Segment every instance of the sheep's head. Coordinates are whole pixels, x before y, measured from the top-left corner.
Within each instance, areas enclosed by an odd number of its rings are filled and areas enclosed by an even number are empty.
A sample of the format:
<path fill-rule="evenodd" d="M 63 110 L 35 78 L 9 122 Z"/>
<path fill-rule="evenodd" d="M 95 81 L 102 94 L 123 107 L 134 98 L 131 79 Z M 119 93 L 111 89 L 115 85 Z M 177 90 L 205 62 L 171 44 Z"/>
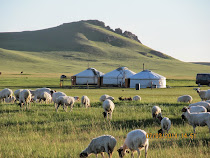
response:
<path fill-rule="evenodd" d="M 75 101 L 79 101 L 79 97 L 78 96 L 74 96 Z"/>
<path fill-rule="evenodd" d="M 187 112 L 188 108 L 186 107 L 185 106 L 182 110 L 182 112 Z"/>
<path fill-rule="evenodd" d="M 161 123 L 161 121 L 163 118 L 161 114 L 158 114 L 157 118 Z"/>
<path fill-rule="evenodd" d="M 84 158 L 88 157 L 88 154 L 86 153 L 82 153 L 84 152 L 80 153 L 80 158 Z"/>
<path fill-rule="evenodd" d="M 161 128 L 159 131 L 158 129 L 158 134 L 161 134 L 159 133 L 163 134 L 163 130 Z"/>
<path fill-rule="evenodd" d="M 129 152 L 128 150 L 124 150 L 123 152 L 123 147 L 121 147 L 116 151 L 118 151 L 119 157 L 122 158 L 124 157 L 126 153 L 130 153 Z"/>
<path fill-rule="evenodd" d="M 103 114 L 104 118 L 106 118 L 107 114 L 106 112 L 101 113 Z"/>
<path fill-rule="evenodd" d="M 197 91 L 197 93 L 200 93 L 200 88 L 194 88 L 195 91 Z"/>

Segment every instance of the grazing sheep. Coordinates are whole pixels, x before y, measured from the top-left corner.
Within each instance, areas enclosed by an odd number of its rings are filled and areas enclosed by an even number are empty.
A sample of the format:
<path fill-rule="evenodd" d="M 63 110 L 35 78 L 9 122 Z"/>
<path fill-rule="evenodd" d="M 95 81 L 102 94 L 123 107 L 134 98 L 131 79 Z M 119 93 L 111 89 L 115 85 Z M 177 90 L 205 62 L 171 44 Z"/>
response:
<path fill-rule="evenodd" d="M 106 152 L 108 154 L 109 158 L 112 158 L 112 154 L 117 142 L 115 138 L 113 136 L 109 135 L 104 135 L 93 139 L 92 140 L 86 149 L 81 152 L 80 154 L 80 158 L 85 158 L 89 156 L 91 154 L 95 154 L 97 158 L 97 154 L 101 153 L 100 154 L 104 157 L 104 152 Z"/>
<path fill-rule="evenodd" d="M 81 100 L 81 104 L 85 106 L 87 108 L 91 106 L 90 104 L 90 100 L 87 96 L 83 95 L 85 96 L 82 96 Z"/>
<path fill-rule="evenodd" d="M 124 157 L 126 152 L 129 153 L 127 150 L 128 149 L 130 149 L 131 153 L 131 157 L 135 157 L 134 156 L 133 152 L 136 151 L 138 152 L 138 156 L 137 157 L 139 158 L 141 153 L 139 152 L 144 149 L 145 149 L 145 158 L 147 157 L 147 155 L 149 144 L 149 140 L 150 139 L 146 138 L 146 134 L 147 134 L 144 130 L 138 129 L 136 130 L 134 130 L 128 133 L 124 143 L 123 146 L 122 146 L 117 150 L 119 154 L 119 157 L 122 158 Z"/>
<path fill-rule="evenodd" d="M 161 108 L 157 106 L 153 106 L 152 109 L 152 115 L 153 119 L 157 118 L 163 115 L 161 113 Z"/>
<path fill-rule="evenodd" d="M 195 130 L 196 126 L 205 126 L 207 125 L 209 129 L 209 133 L 210 131 L 210 113 L 207 112 L 203 113 L 190 113 L 189 109 L 185 107 L 182 109 L 183 115 L 182 113 L 182 118 L 185 117 L 188 121 L 189 124 L 193 126 L 193 130 L 195 135 Z"/>
<path fill-rule="evenodd" d="M 126 98 L 122 98 L 122 96 L 121 96 L 117 98 L 121 101 L 132 101 L 132 98 L 130 97 L 128 98 L 124 97 Z"/>
<path fill-rule="evenodd" d="M 107 99 L 111 100 L 112 102 L 114 99 L 114 97 L 104 94 L 105 95 L 103 95 L 100 97 L 100 101 L 103 102 Z"/>
<path fill-rule="evenodd" d="M 141 97 L 137 95 L 133 97 L 133 101 L 141 101 Z"/>
<path fill-rule="evenodd" d="M 159 133 L 164 134 L 165 132 L 166 130 L 167 132 L 167 134 L 171 126 L 171 122 L 169 118 L 165 117 L 164 118 L 160 117 L 161 124 L 161 128 L 162 129 L 158 130 L 158 135 Z"/>
<path fill-rule="evenodd" d="M 191 103 L 193 99 L 190 95 L 184 95 L 179 97 L 178 96 L 177 102 L 182 102 Z"/>
<path fill-rule="evenodd" d="M 196 106 L 191 106 L 189 109 L 191 114 L 192 113 L 196 113 L 203 112 L 207 112 L 207 109 L 203 106 L 198 106 L 200 105 Z"/>
<path fill-rule="evenodd" d="M 11 96 L 13 97 L 6 98 L 5 101 L 7 103 L 12 103 L 12 104 L 17 101 L 16 100 L 15 96 Z"/>
<path fill-rule="evenodd" d="M 52 94 L 56 91 L 49 89 L 51 88 L 39 88 L 35 90 L 34 93 L 34 100 L 36 101 L 38 99 L 40 101 L 41 96 L 43 92 L 47 92 L 48 93 L 52 96 Z"/>
<path fill-rule="evenodd" d="M 30 106 L 31 96 L 31 94 L 29 90 L 28 89 L 24 89 L 24 90 L 20 92 L 19 99 L 19 104 L 21 108 L 24 103 L 25 109 L 28 109 L 28 106 Z"/>
<path fill-rule="evenodd" d="M 19 101 L 19 96 L 21 91 L 23 91 L 23 89 L 19 89 L 15 91 L 14 90 L 14 94 L 16 98 L 16 101 L 14 102 Z"/>
<path fill-rule="evenodd" d="M 60 96 L 68 96 L 63 92 L 56 92 L 52 94 L 52 100 L 54 103 L 55 109 L 57 107 L 56 103 L 56 99 Z"/>
<path fill-rule="evenodd" d="M 7 97 L 8 99 L 10 97 L 11 99 L 13 92 L 11 89 L 7 88 L 6 88 L 1 91 L 0 92 L 0 103 L 2 99 L 3 103 Z"/>
<path fill-rule="evenodd" d="M 68 96 L 60 96 L 56 99 L 55 103 L 57 104 L 56 111 L 58 111 L 59 106 L 62 105 L 63 105 L 63 109 L 67 112 L 67 108 L 69 105 L 71 109 L 70 112 L 72 111 L 73 107 L 74 104 L 76 99 L 74 97 Z"/>
<path fill-rule="evenodd" d="M 49 93 L 45 92 L 43 92 L 40 96 L 39 103 L 41 100 L 45 101 L 46 105 L 47 104 L 51 103 L 52 99 L 52 97 Z"/>
<path fill-rule="evenodd" d="M 103 111 L 104 118 L 107 118 L 108 120 L 108 116 L 111 120 L 112 118 L 112 114 L 115 107 L 114 103 L 109 99 L 106 99 L 103 103 L 104 113 Z"/>
<path fill-rule="evenodd" d="M 206 92 L 205 98 L 206 100 L 210 100 L 210 90 L 209 88 Z"/>
<path fill-rule="evenodd" d="M 201 101 L 206 100 L 205 96 L 206 94 L 206 90 L 200 90 L 200 88 L 196 88 L 193 90 L 196 90 L 199 95 L 201 99 Z"/>
<path fill-rule="evenodd" d="M 210 109 L 210 103 L 209 103 L 205 101 L 201 101 L 201 102 L 194 103 L 189 105 L 189 107 L 194 106 L 204 106 L 207 110 L 209 113 Z"/>

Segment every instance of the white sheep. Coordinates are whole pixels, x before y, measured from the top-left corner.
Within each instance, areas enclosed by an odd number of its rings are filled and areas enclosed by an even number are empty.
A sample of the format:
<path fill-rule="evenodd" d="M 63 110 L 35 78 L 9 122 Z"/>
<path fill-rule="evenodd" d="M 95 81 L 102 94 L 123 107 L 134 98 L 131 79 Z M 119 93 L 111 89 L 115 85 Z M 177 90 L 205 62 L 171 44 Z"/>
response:
<path fill-rule="evenodd" d="M 102 95 L 100 98 L 100 102 L 103 102 L 107 99 L 111 100 L 112 102 L 114 99 L 115 98 L 106 94 Z"/>
<path fill-rule="evenodd" d="M 203 113 L 190 113 L 189 109 L 185 107 L 182 109 L 183 115 L 182 113 L 182 118 L 185 117 L 188 121 L 189 124 L 193 126 L 193 130 L 195 135 L 195 130 L 196 126 L 205 126 L 207 125 L 209 129 L 209 133 L 210 131 L 210 113 L 207 112 Z"/>
<path fill-rule="evenodd" d="M 55 108 L 57 108 L 56 101 L 56 99 L 60 96 L 68 96 L 63 92 L 56 92 L 52 94 L 52 100 L 54 103 Z"/>
<path fill-rule="evenodd" d="M 24 103 L 25 109 L 28 109 L 28 106 L 30 106 L 31 96 L 31 94 L 29 90 L 28 89 L 24 89 L 24 90 L 20 92 L 19 99 L 19 104 L 21 108 Z"/>
<path fill-rule="evenodd" d="M 191 103 L 193 99 L 190 95 L 182 95 L 184 96 L 179 96 L 177 100 L 177 102 L 184 102 Z"/>
<path fill-rule="evenodd" d="M 126 152 L 129 153 L 127 150 L 128 149 L 130 149 L 131 153 L 131 157 L 134 158 L 134 156 L 133 152 L 136 151 L 138 152 L 138 156 L 137 157 L 139 158 L 141 153 L 139 152 L 144 149 L 145 149 L 145 158 L 147 157 L 147 155 L 149 144 L 149 140 L 146 136 L 147 133 L 143 130 L 139 129 L 135 129 L 137 130 L 134 130 L 128 133 L 124 143 L 123 146 L 122 146 L 117 150 L 119 154 L 119 157 L 122 158 L 124 157 Z"/>
<path fill-rule="evenodd" d="M 201 101 L 206 100 L 205 96 L 206 94 L 206 90 L 200 90 L 200 88 L 196 88 L 193 90 L 196 90 L 199 95 L 201 99 Z"/>
<path fill-rule="evenodd" d="M 87 108 L 91 106 L 90 104 L 90 100 L 87 96 L 83 95 L 85 96 L 82 96 L 81 100 L 81 104 L 85 106 Z"/>
<path fill-rule="evenodd" d="M 200 105 L 196 106 L 191 106 L 189 109 L 191 114 L 192 113 L 196 113 L 203 112 L 207 112 L 207 109 L 203 106 L 198 106 Z"/>
<path fill-rule="evenodd" d="M 141 101 L 141 97 L 137 95 L 133 97 L 133 101 Z"/>
<path fill-rule="evenodd" d="M 15 101 L 16 103 L 16 97 L 14 96 L 7 98 L 5 100 L 6 103 L 12 103 L 12 105 Z"/>
<path fill-rule="evenodd" d="M 114 103 L 109 99 L 106 99 L 103 103 L 104 113 L 103 111 L 104 118 L 107 118 L 108 120 L 108 116 L 111 120 L 112 118 L 112 114 L 115 107 Z"/>
<path fill-rule="evenodd" d="M 85 158 L 89 156 L 91 154 L 95 154 L 97 158 L 97 154 L 101 153 L 100 154 L 104 157 L 104 152 L 106 152 L 108 154 L 109 158 L 112 158 L 112 154 L 116 145 L 117 141 L 116 140 L 113 136 L 109 135 L 104 135 L 93 139 L 92 140 L 86 149 L 81 152 L 80 154 L 80 158 Z"/>
<path fill-rule="evenodd" d="M 168 132 L 171 126 L 171 122 L 169 118 L 166 117 L 162 118 L 162 116 L 160 122 L 161 120 L 161 128 L 162 129 L 158 130 L 158 135 L 159 133 L 164 134 L 166 130 L 168 134 Z"/>
<path fill-rule="evenodd" d="M 161 108 L 158 106 L 153 106 L 152 109 L 152 115 L 153 119 L 157 118 L 163 115 L 161 113 Z"/>
<path fill-rule="evenodd" d="M 41 96 L 43 92 L 47 92 L 48 93 L 52 96 L 52 94 L 56 91 L 49 89 L 51 88 L 40 88 L 36 89 L 33 93 L 34 93 L 34 100 L 36 101 L 38 99 L 40 101 Z"/>
<path fill-rule="evenodd" d="M 1 91 L 0 92 L 0 103 L 2 99 L 3 103 L 7 97 L 8 99 L 10 97 L 11 99 L 13 92 L 11 89 L 7 88 L 6 88 Z"/>
<path fill-rule="evenodd" d="M 68 96 L 60 96 L 55 100 L 57 101 L 55 101 L 57 105 L 56 110 L 57 112 L 60 105 L 63 105 L 63 109 L 67 112 L 67 108 L 69 105 L 71 109 L 70 112 L 71 112 L 73 108 L 73 106 L 76 100 L 74 97 Z"/>
<path fill-rule="evenodd" d="M 19 101 L 19 96 L 21 91 L 23 91 L 23 89 L 17 89 L 19 90 L 15 90 L 14 92 L 15 98 L 16 96 L 16 101 L 14 102 Z"/>
<path fill-rule="evenodd" d="M 194 106 L 203 106 L 208 110 L 206 111 L 210 111 L 210 103 L 209 103 L 205 101 L 199 101 L 201 102 L 194 103 L 189 105 L 189 107 Z"/>
<path fill-rule="evenodd" d="M 43 92 L 40 96 L 40 102 L 41 100 L 45 101 L 46 105 L 47 104 L 51 103 L 52 99 L 52 97 L 49 93 L 45 92 Z"/>
<path fill-rule="evenodd" d="M 209 88 L 206 92 L 205 98 L 206 100 L 210 100 L 210 90 Z"/>

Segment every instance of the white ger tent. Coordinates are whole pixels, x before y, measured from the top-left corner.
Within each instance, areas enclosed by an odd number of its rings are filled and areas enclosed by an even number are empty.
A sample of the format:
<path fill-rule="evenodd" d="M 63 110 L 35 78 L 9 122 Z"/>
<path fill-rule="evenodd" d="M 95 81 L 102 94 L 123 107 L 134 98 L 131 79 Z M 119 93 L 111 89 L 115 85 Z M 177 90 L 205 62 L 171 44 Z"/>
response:
<path fill-rule="evenodd" d="M 103 77 L 103 85 L 121 85 L 121 86 L 125 85 L 125 79 L 129 78 L 135 74 L 136 74 L 136 73 L 130 70 L 126 67 L 121 67 L 117 68 L 117 69 L 105 74 Z"/>
<path fill-rule="evenodd" d="M 146 70 L 142 71 L 130 77 L 130 88 L 135 88 L 136 84 L 139 84 L 140 82 L 140 88 L 144 88 L 151 87 L 152 85 L 158 88 L 166 88 L 166 79 L 165 77 L 153 72 L 149 70 Z"/>
<path fill-rule="evenodd" d="M 91 84 L 93 85 L 98 83 L 98 78 L 102 76 L 103 75 L 105 74 L 99 71 L 94 68 L 89 68 L 73 76 L 76 78 L 76 84 L 78 85 Z"/>

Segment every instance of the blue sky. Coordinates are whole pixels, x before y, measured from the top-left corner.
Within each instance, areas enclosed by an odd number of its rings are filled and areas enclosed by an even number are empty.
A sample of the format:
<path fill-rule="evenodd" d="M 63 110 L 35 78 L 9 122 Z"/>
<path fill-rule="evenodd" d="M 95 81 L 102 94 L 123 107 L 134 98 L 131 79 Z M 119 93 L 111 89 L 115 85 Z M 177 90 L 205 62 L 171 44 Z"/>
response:
<path fill-rule="evenodd" d="M 96 19 L 104 22 L 112 28 L 120 28 L 124 31 L 126 30 L 130 31 L 138 36 L 141 42 L 147 46 L 183 61 L 195 61 L 210 62 L 210 0 L 102 0 L 25 0 L 0 0 L 0 32 L 11 32 L 43 29 L 56 26 L 65 23 L 83 20 Z"/>

